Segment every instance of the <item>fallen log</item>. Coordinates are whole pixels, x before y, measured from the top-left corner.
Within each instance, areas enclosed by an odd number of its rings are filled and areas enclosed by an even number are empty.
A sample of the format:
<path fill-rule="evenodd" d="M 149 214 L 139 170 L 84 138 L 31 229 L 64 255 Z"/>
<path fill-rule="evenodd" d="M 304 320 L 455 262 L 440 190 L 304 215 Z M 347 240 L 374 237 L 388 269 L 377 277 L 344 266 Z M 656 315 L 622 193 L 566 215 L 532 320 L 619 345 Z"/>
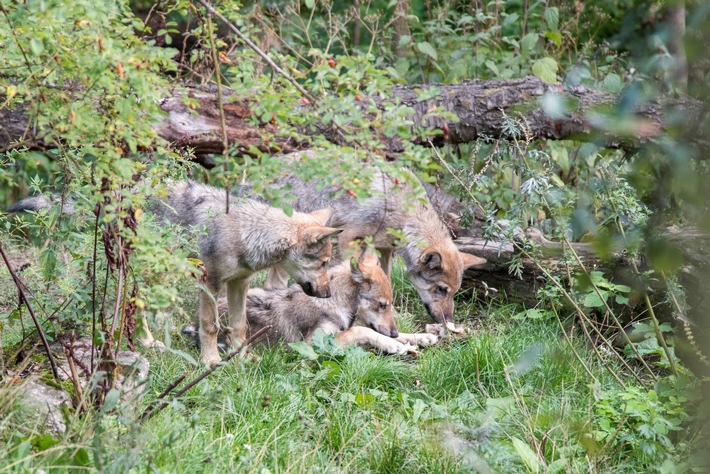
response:
<path fill-rule="evenodd" d="M 421 125 L 430 126 L 448 132 L 426 137 L 415 136 L 412 141 L 426 145 L 431 140 L 435 145 L 469 143 L 484 137 L 505 137 L 503 114 L 526 121 L 534 138 L 559 140 L 573 138 L 587 140 L 596 139 L 610 147 L 633 148 L 644 142 L 664 134 L 678 125 L 671 122 L 681 116 L 686 124 L 700 124 L 703 111 L 701 102 L 685 98 L 642 100 L 622 117 L 615 117 L 614 110 L 621 96 L 593 90 L 582 86 L 568 86 L 549 84 L 534 77 L 512 80 L 470 80 L 457 84 L 421 86 L 399 86 L 390 90 L 385 99 L 372 99 L 381 111 L 393 103 L 401 103 L 412 108 L 411 120 L 415 128 Z M 216 88 L 183 86 L 167 92 L 160 105 L 166 116 L 156 127 L 159 135 L 177 148 L 191 148 L 196 155 L 222 153 L 223 146 Z M 343 140 L 339 133 L 329 133 L 329 127 L 317 126 L 302 131 L 306 139 L 298 140 L 280 133 L 278 124 L 253 122 L 252 98 L 238 97 L 225 89 L 225 115 L 229 143 L 240 153 L 248 153 L 252 147 L 266 153 L 286 153 L 310 147 L 307 138 L 308 134 L 321 134 L 336 142 Z M 0 109 L 0 151 L 22 146 L 40 148 L 51 148 L 56 144 L 42 142 L 48 135 L 37 123 L 30 111 L 35 109 L 27 105 Z M 396 139 L 388 140 L 382 137 L 389 154 L 402 151 L 402 143 Z M 694 140 L 703 140 L 703 130 L 685 133 Z M 197 102 L 191 107 L 186 106 L 181 98 L 185 95 Z M 452 113 L 456 120 L 443 118 L 440 112 Z M 365 98 L 360 106 L 364 109 L 369 99 Z M 551 107 L 550 102 L 563 105 Z M 422 90 L 428 98 L 422 99 Z"/>

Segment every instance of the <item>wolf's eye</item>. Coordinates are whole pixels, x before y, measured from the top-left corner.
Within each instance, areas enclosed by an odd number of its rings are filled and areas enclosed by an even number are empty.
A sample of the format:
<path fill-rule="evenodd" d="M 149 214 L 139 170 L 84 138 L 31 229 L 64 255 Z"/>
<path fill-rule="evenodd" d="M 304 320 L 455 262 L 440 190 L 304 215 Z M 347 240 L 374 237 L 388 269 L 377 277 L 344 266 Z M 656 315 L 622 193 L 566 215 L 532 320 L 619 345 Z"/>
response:
<path fill-rule="evenodd" d="M 448 294 L 448 287 L 441 285 L 440 284 L 437 288 L 437 292 L 442 295 L 444 295 L 444 296 Z"/>
<path fill-rule="evenodd" d="M 324 261 L 323 261 L 320 267 L 321 269 L 325 269 L 327 265 L 328 262 Z"/>
<path fill-rule="evenodd" d="M 379 309 L 380 311 L 384 311 L 387 310 L 388 306 L 388 303 L 386 302 L 380 302 L 379 305 Z"/>

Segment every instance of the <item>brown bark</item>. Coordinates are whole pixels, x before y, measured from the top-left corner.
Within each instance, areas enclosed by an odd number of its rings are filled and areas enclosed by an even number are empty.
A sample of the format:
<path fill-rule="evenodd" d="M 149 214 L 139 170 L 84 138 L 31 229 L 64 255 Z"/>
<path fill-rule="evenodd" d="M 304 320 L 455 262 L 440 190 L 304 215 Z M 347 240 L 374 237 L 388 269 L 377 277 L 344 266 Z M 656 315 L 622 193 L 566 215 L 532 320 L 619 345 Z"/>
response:
<path fill-rule="evenodd" d="M 426 144 L 430 140 L 439 146 L 445 142 L 454 144 L 471 142 L 483 136 L 495 138 L 505 135 L 502 129 L 503 110 L 509 116 L 526 120 L 535 139 L 601 139 L 608 147 L 631 147 L 667 132 L 665 118 L 669 109 L 681 112 L 688 124 L 700 124 L 701 104 L 691 99 L 655 100 L 640 105 L 633 111 L 637 119 L 624 126 L 610 117 L 602 118 L 595 111 L 612 109 L 619 100 L 618 96 L 591 90 L 582 86 L 569 87 L 548 84 L 534 77 L 507 81 L 487 81 L 473 80 L 451 85 L 438 85 L 434 99 L 419 100 L 421 87 L 401 86 L 390 91 L 390 99 L 413 107 L 412 121 L 418 125 L 423 124 L 449 131 L 445 134 L 414 138 L 415 142 Z M 161 106 L 167 116 L 156 126 L 160 135 L 178 148 L 193 148 L 196 154 L 220 153 L 222 149 L 221 132 L 215 88 L 201 89 L 189 87 L 174 92 L 162 101 Z M 267 153 L 296 151 L 310 146 L 307 142 L 279 136 L 278 126 L 270 123 L 254 125 L 245 122 L 251 116 L 250 99 L 231 97 L 225 108 L 227 119 L 227 134 L 231 145 L 236 145 L 242 153 L 252 146 Z M 10 149 L 21 144 L 33 147 L 51 147 L 52 143 L 41 143 L 42 131 L 33 127 L 28 109 L 0 109 L 0 150 Z M 564 117 L 552 118 L 540 104 L 541 98 L 555 95 L 570 105 Z M 200 104 L 193 111 L 183 104 L 180 98 L 185 91 Z M 443 120 L 436 110 L 448 111 L 458 118 L 457 122 Z M 401 144 L 395 140 L 387 143 L 388 151 L 393 154 L 402 150 Z M 315 126 L 318 131 L 338 142 L 339 135 Z M 698 132 L 694 139 L 703 139 Z"/>
<path fill-rule="evenodd" d="M 462 289 L 472 288 L 477 294 L 500 295 L 510 301 L 519 302 L 529 307 L 534 307 L 540 302 L 536 292 L 545 282 L 542 270 L 531 259 L 522 258 L 522 270 L 520 276 L 509 273 L 510 263 L 519 254 L 512 244 L 488 241 L 479 237 L 459 237 L 455 242 L 461 251 L 474 254 L 488 260 L 485 265 L 469 269 L 464 276 Z M 661 238 L 678 250 L 682 265 L 676 275 L 679 284 L 684 289 L 688 309 L 687 318 L 703 329 L 710 329 L 710 322 L 707 317 L 707 310 L 710 306 L 710 295 L 705 289 L 704 280 L 710 269 L 710 234 L 692 229 L 679 230 L 672 227 L 661 234 Z M 572 246 L 587 270 L 602 270 L 612 281 L 629 285 L 639 297 L 646 283 L 633 272 L 626 253 L 619 252 L 601 257 L 594 249 L 592 244 L 573 242 Z M 538 231 L 527 235 L 540 246 L 541 257 L 536 256 L 538 264 L 552 275 L 566 279 L 568 274 L 568 267 L 563 257 L 565 252 L 562 243 L 545 240 Z M 650 280 L 652 287 L 652 298 L 658 302 L 666 299 L 666 291 L 654 291 L 664 289 L 664 283 L 661 278 L 654 278 Z M 642 271 L 648 269 L 643 255 L 639 263 Z M 675 308 L 667 306 L 666 311 L 676 318 Z M 574 271 L 574 265 L 569 267 Z"/>

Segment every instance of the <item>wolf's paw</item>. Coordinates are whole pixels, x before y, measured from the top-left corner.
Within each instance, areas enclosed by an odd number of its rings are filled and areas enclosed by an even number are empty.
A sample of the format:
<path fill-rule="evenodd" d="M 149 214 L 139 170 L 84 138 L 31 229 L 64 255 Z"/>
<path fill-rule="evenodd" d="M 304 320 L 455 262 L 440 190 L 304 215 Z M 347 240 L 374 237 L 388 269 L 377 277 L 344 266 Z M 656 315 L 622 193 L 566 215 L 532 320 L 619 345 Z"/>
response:
<path fill-rule="evenodd" d="M 240 332 L 233 329 L 228 326 L 225 330 L 225 341 L 228 346 L 231 350 L 240 350 L 244 345 L 246 339 L 245 335 L 240 335 Z"/>
<path fill-rule="evenodd" d="M 157 351 L 161 353 L 162 353 L 166 351 L 166 347 L 164 343 L 160 341 L 156 340 L 154 340 L 148 347 Z"/>
<path fill-rule="evenodd" d="M 447 322 L 446 324 L 446 328 L 451 332 L 461 334 L 465 332 L 465 326 L 460 324 L 455 324 L 452 322 Z"/>
<path fill-rule="evenodd" d="M 445 326 L 441 324 L 435 323 L 437 324 L 426 324 L 425 327 L 425 332 L 434 335 L 438 337 L 444 337 L 447 331 Z"/>
<path fill-rule="evenodd" d="M 421 333 L 409 334 L 400 333 L 400 335 L 397 339 L 398 341 L 406 344 L 410 344 L 420 346 L 426 346 L 436 344 L 438 341 L 438 336 L 434 334 L 425 333 Z"/>
<path fill-rule="evenodd" d="M 221 358 L 217 351 L 203 351 L 200 356 L 199 362 L 209 367 L 214 367 L 221 362 Z"/>
<path fill-rule="evenodd" d="M 381 351 L 388 354 L 405 354 L 407 351 L 405 345 L 395 339 L 384 336 L 378 336 L 375 341 L 372 341 L 372 345 L 376 347 Z"/>

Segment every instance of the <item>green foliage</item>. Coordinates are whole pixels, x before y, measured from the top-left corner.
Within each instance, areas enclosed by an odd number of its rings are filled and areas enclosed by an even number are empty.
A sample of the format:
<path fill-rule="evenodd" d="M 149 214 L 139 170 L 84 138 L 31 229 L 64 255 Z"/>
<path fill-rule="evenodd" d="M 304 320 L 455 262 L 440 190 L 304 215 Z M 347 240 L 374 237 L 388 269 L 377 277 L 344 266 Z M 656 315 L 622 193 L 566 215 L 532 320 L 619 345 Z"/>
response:
<path fill-rule="evenodd" d="M 622 450 L 621 456 L 634 460 L 626 466 L 622 463 L 618 468 L 653 469 L 664 473 L 672 465 L 676 472 L 684 472 L 690 469 L 688 461 L 684 459 L 683 454 L 672 440 L 677 432 L 682 431 L 690 417 L 686 412 L 688 396 L 680 393 L 672 392 L 660 396 L 654 389 L 648 391 L 634 387 L 623 391 L 608 391 L 599 395 L 595 407 L 595 427 L 587 436 L 596 443 L 603 445 L 607 448 L 613 448 Z"/>
<path fill-rule="evenodd" d="M 275 132 L 296 142 L 308 140 L 314 151 L 284 166 L 283 158 L 233 144 L 227 158 L 214 156 L 219 166 L 205 175 L 216 184 L 250 183 L 255 191 L 290 211 L 288 196 L 270 186 L 284 170 L 365 198 L 371 173 L 378 168 L 404 180 L 400 167 L 414 168 L 426 179 L 438 177 L 445 188 L 476 204 L 465 210 L 464 225 L 485 213 L 487 237 L 509 240 L 535 259 L 543 250 L 520 234 L 531 224 L 559 242 L 591 241 L 599 255 L 622 250 L 633 260 L 646 244 L 655 273 L 639 274 L 644 292 L 649 278 L 665 277 L 679 268 L 678 249 L 662 239 L 646 240 L 651 225 L 686 222 L 707 210 L 703 164 L 693 161 L 698 152 L 685 145 L 683 117 L 668 117 L 668 133 L 634 150 L 618 151 L 578 140 L 538 142 L 529 125 L 512 112 L 503 122 L 506 139 L 442 148 L 443 163 L 435 163 L 429 149 L 413 144 L 414 138 L 442 133 L 429 126 L 448 112 L 429 108 L 420 124 L 411 123 L 412 105 L 386 100 L 396 84 L 456 83 L 468 79 L 510 79 L 533 75 L 551 84 L 592 87 L 622 96 L 620 109 L 589 116 L 598 128 L 635 134 L 640 124 L 626 112 L 675 87 L 666 32 L 658 30 L 651 54 L 637 49 L 658 17 L 649 2 L 607 0 L 600 2 L 280 2 L 214 3 L 311 95 L 307 101 L 238 39 L 208 25 L 204 10 L 188 2 L 105 2 L 41 0 L 1 1 L 3 20 L 0 24 L 0 111 L 29 110 L 39 141 L 0 152 L 0 204 L 4 207 L 29 193 L 58 193 L 64 202 L 76 198 L 72 215 L 57 208 L 21 217 L 0 215 L 1 240 L 35 263 L 21 271 L 50 341 L 66 333 L 88 334 L 95 316 L 105 323 L 128 309 L 154 323 L 162 321 L 169 354 L 153 358 L 150 399 L 182 372 L 194 370 L 194 350 L 170 335 L 194 308 L 201 269 L 193 258 L 196 238 L 152 220 L 149 201 L 163 194 L 165 178 L 195 177 L 190 152 L 171 147 L 154 130 L 164 115 L 159 104 L 169 90 L 184 82 L 208 84 L 218 75 L 237 98 L 248 100 L 253 126 L 274 125 Z M 595 313 L 614 319 L 615 305 L 632 306 L 634 291 L 597 271 L 575 273 L 576 257 L 568 251 L 562 261 L 578 279 L 548 278 L 535 308 L 478 307 L 472 302 L 457 301 L 456 319 L 471 324 L 483 316 L 483 330 L 427 350 L 416 360 L 380 357 L 357 348 L 343 348 L 320 332 L 311 342 L 260 350 L 261 363 L 238 362 L 213 375 L 143 426 L 111 389 L 86 415 L 75 414 L 63 439 L 24 425 L 0 395 L 0 428 L 0 470 L 94 469 L 102 472 L 223 470 L 264 472 L 328 470 L 386 472 L 586 472 L 590 469 L 642 471 L 692 468 L 688 454 L 697 442 L 693 399 L 681 390 L 696 383 L 677 357 L 671 324 L 638 322 L 623 353 L 597 340 L 611 331 L 592 319 Z M 15 292 L 2 272 L 0 328 L 3 347 L 13 346 L 26 336 L 26 312 L 17 309 Z M 400 267 L 394 277 L 400 328 L 419 330 L 427 315 Z M 540 103 L 549 116 L 560 119 L 574 107 L 548 93 Z M 95 341 L 122 348 L 120 332 L 98 331 Z M 404 151 L 393 160 L 384 159 L 384 140 L 400 143 Z M 697 2 L 687 2 L 690 18 L 703 13 Z M 511 263 L 512 274 L 523 271 L 522 256 Z M 26 251 L 20 243 L 27 237 L 39 249 Z M 639 376 L 633 370 L 649 361 L 652 367 Z M 422 102 L 439 91 L 431 87 L 418 98 Z M 642 385 L 661 377 L 653 390 Z M 220 64 L 211 56 L 214 42 Z"/>

